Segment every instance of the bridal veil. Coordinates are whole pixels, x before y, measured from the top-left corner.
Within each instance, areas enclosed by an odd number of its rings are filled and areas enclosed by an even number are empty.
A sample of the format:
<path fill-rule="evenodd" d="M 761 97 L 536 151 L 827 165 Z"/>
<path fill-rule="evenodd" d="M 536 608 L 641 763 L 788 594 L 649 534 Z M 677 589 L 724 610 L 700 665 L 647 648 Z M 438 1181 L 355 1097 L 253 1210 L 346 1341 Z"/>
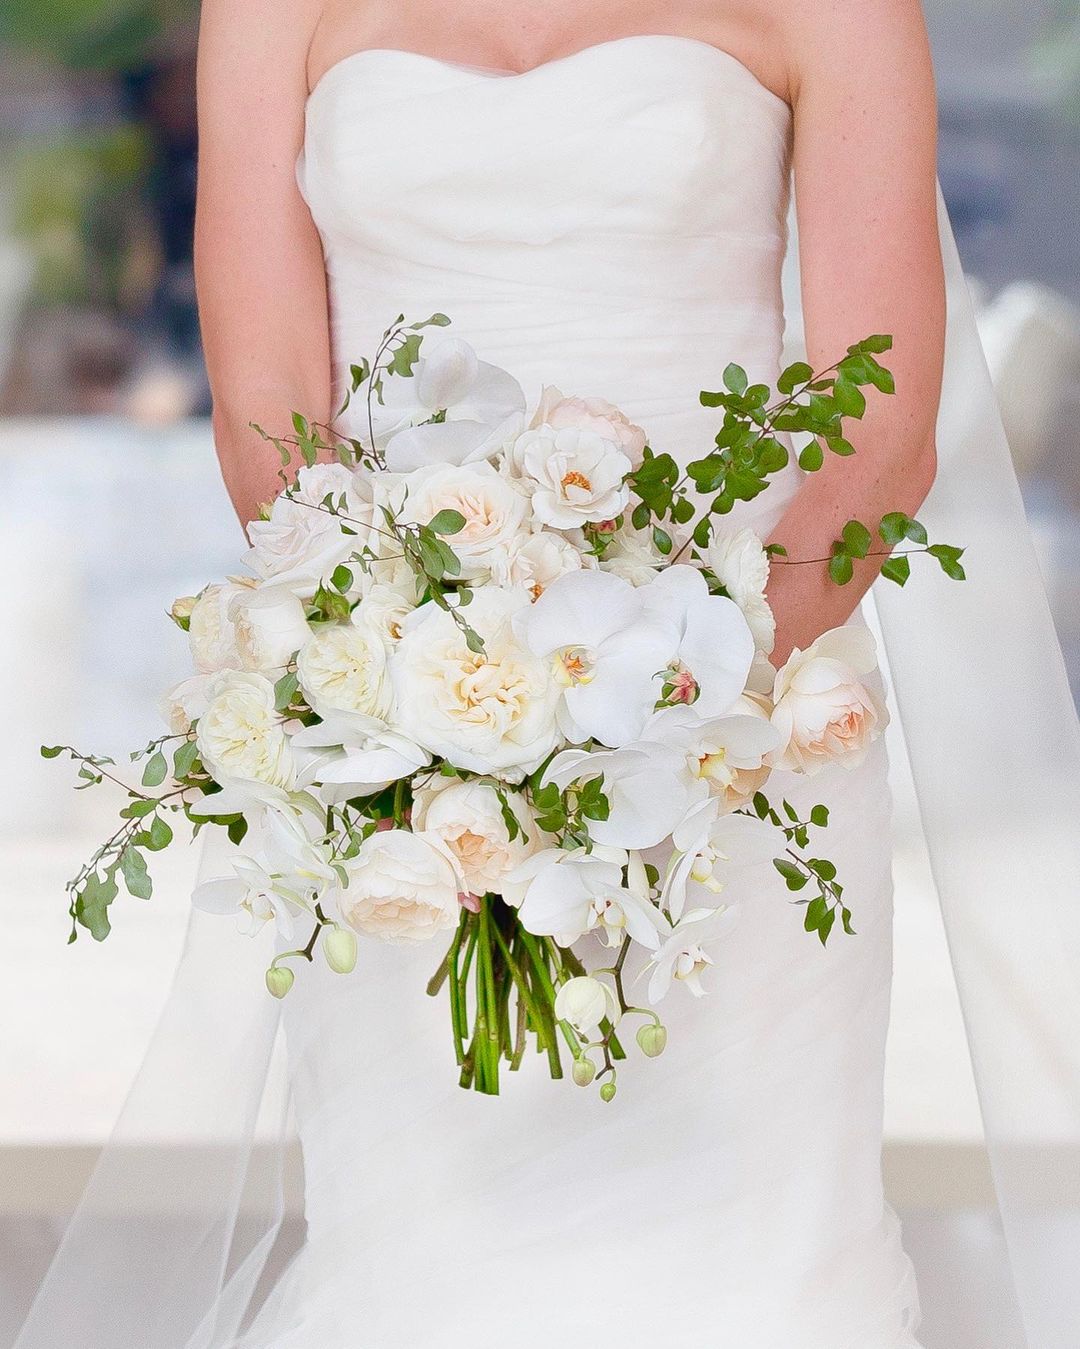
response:
<path fill-rule="evenodd" d="M 1029 1349 L 1075 1349 L 1080 1337 L 1080 954 L 1080 731 L 948 218 L 939 206 L 948 288 L 947 355 L 938 440 L 940 476 L 921 515 L 933 536 L 965 545 L 966 584 L 947 584 L 932 568 L 916 569 L 905 595 L 880 582 L 874 594 L 967 1029 L 1009 1259 L 1013 1296 Z M 262 975 L 269 959 L 264 940 L 241 937 L 214 918 L 195 913 L 165 1012 L 117 1125 L 14 1349 L 53 1349 L 65 1343 L 96 1349 L 227 1349 L 244 1321 L 281 1224 L 286 1129 L 284 1076 L 272 1070 L 280 1006 L 266 995 Z M 155 1154 L 154 1138 L 176 1138 L 176 1119 L 184 1121 L 185 1145 Z M 149 1231 L 138 1215 L 151 1209 L 171 1215 Z M 790 294 L 797 297 L 797 249 L 790 248 Z"/>

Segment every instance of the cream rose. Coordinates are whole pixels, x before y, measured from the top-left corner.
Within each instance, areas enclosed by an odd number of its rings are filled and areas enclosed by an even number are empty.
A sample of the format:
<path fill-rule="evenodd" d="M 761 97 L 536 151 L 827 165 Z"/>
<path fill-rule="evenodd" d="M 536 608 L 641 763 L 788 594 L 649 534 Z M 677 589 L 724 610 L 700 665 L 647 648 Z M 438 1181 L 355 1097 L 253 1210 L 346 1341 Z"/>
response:
<path fill-rule="evenodd" d="M 452 857 L 439 837 L 397 829 L 370 835 L 347 866 L 348 883 L 337 900 L 343 922 L 359 933 L 394 943 L 424 942 L 441 932 L 451 931 L 458 923 L 460 882 Z"/>
<path fill-rule="evenodd" d="M 194 722 L 203 715 L 209 704 L 210 691 L 214 680 L 214 675 L 198 674 L 185 679 L 168 691 L 160 704 L 163 717 L 171 733 L 177 735 L 186 735 Z"/>
<path fill-rule="evenodd" d="M 632 525 L 627 517 L 614 535 L 604 553 L 601 569 L 622 577 L 636 587 L 648 585 L 665 562 L 655 544 L 651 529 L 639 530 Z"/>
<path fill-rule="evenodd" d="M 832 762 L 851 769 L 861 764 L 871 743 L 879 737 L 889 721 L 884 701 L 864 680 L 877 669 L 874 639 L 867 629 L 852 625 L 826 632 L 805 651 L 795 650 L 775 679 L 771 722 L 782 737 L 780 747 L 772 757 L 773 767 L 813 775 Z"/>
<path fill-rule="evenodd" d="M 531 426 L 538 427 L 546 424 L 556 429 L 572 427 L 595 432 L 607 440 L 615 441 L 636 467 L 640 463 L 647 440 L 646 433 L 613 404 L 598 398 L 566 397 L 554 386 L 545 386 Z"/>
<path fill-rule="evenodd" d="M 275 709 L 274 684 L 260 673 L 231 671 L 219 675 L 211 689 L 206 708 L 198 722 L 197 739 L 200 757 L 216 780 L 237 780 L 261 783 L 288 790 L 294 784 L 295 768 L 281 716 Z"/>
<path fill-rule="evenodd" d="M 297 656 L 297 672 L 300 685 L 310 706 L 323 718 L 337 712 L 355 713 L 385 721 L 391 707 L 392 691 L 387 665 L 387 646 L 381 632 L 355 614 L 352 622 L 317 627 Z"/>
<path fill-rule="evenodd" d="M 556 744 L 556 709 L 560 693 L 548 662 L 533 655 L 514 638 L 512 615 L 530 606 L 526 592 L 483 589 L 463 614 L 485 644 L 483 654 L 471 652 L 452 615 L 428 604 L 409 617 L 404 636 L 391 657 L 391 670 L 397 701 L 397 721 L 401 730 L 424 748 L 467 770 L 518 776 L 535 769 Z"/>
<path fill-rule="evenodd" d="M 428 786 L 420 788 L 414 796 L 412 819 L 414 828 L 432 833 L 441 838 L 456 860 L 467 891 L 479 895 L 491 892 L 500 893 L 504 877 L 534 852 L 538 845 L 538 832 L 522 795 L 512 791 L 505 793 L 507 804 L 520 828 L 512 842 L 499 798 L 492 786 L 482 782 L 437 778 Z"/>
<path fill-rule="evenodd" d="M 248 564 L 261 580 L 293 590 L 300 598 L 309 598 L 334 569 L 367 544 L 372 508 L 364 478 L 339 464 L 320 464 L 300 470 L 293 493 L 275 498 L 268 519 L 251 522 L 248 533 L 253 544 L 247 555 Z M 343 502 L 352 534 L 343 534 L 338 517 L 321 507 L 328 496 L 337 507 Z"/>
<path fill-rule="evenodd" d="M 410 600 L 397 588 L 387 584 L 375 583 L 367 590 L 353 614 L 354 621 L 360 622 L 381 636 L 388 646 L 395 644 L 402 636 L 406 619 L 416 607 L 415 599 Z"/>
<path fill-rule="evenodd" d="M 234 600 L 250 592 L 256 582 L 230 581 L 226 583 L 207 586 L 196 598 L 190 610 L 188 638 L 193 659 L 197 669 L 203 673 L 212 673 L 220 670 L 241 667 L 241 661 L 234 624 L 230 614 Z"/>
<path fill-rule="evenodd" d="M 628 504 L 629 491 L 622 481 L 633 465 L 617 442 L 593 431 L 570 427 L 559 429 L 544 425 L 525 432 L 516 440 L 510 454 L 511 464 L 533 488 L 532 513 L 541 523 L 560 529 L 578 528 L 588 522 L 601 522 L 618 517 Z"/>
<path fill-rule="evenodd" d="M 724 586 L 728 594 L 743 612 L 754 638 L 756 650 L 768 656 L 775 644 L 776 623 L 765 594 L 770 574 L 769 558 L 759 537 L 749 528 L 716 538 L 710 543 L 707 554 L 709 567 Z"/>
<path fill-rule="evenodd" d="M 234 627 L 236 647 L 243 669 L 279 673 L 311 636 L 303 604 L 292 591 L 283 586 L 257 588 L 237 594 L 230 603 L 229 614 Z"/>
<path fill-rule="evenodd" d="M 536 533 L 521 536 L 492 567 L 492 578 L 496 584 L 508 588 L 521 587 L 528 591 L 533 599 L 538 599 L 552 582 L 562 575 L 595 563 L 595 559 L 586 558 L 566 537 L 548 530 L 542 530 Z"/>
<path fill-rule="evenodd" d="M 439 465 L 418 469 L 406 479 L 407 495 L 402 506 L 401 519 L 424 525 L 442 510 L 454 510 L 464 517 L 465 523 L 460 532 L 444 538 L 461 562 L 461 578 L 467 580 L 485 579 L 493 568 L 502 564 L 508 551 L 524 531 L 528 502 L 524 493 L 486 462 L 459 467 Z"/>

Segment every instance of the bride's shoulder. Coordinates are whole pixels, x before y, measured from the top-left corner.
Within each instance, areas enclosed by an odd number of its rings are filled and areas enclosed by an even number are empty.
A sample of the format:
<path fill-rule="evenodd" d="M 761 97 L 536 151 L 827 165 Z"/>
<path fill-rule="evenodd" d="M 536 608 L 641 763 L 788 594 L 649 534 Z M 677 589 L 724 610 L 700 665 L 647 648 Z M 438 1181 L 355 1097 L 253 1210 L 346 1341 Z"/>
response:
<path fill-rule="evenodd" d="M 932 65 L 923 7 L 919 0 L 830 0 L 827 5 L 818 0 L 763 0 L 775 35 L 785 53 L 793 104 L 810 88 L 824 88 L 841 95 L 846 91 L 881 89 L 882 94 L 907 84 L 913 96 L 921 98 L 932 85 Z"/>
<path fill-rule="evenodd" d="M 275 90 L 286 100 L 292 85 L 299 91 L 306 87 L 307 58 L 326 0 L 201 0 L 199 47 L 200 82 L 204 85 L 223 82 L 231 89 L 234 101 L 239 102 L 265 80 L 271 81 L 260 89 L 263 97 Z"/>

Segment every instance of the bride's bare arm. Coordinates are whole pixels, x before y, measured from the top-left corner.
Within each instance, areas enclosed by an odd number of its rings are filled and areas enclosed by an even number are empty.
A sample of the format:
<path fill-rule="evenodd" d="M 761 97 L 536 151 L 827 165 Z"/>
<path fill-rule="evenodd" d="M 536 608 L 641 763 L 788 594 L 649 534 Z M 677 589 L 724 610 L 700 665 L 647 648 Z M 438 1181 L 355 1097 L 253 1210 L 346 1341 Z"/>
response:
<path fill-rule="evenodd" d="M 855 517 L 874 529 L 884 513 L 897 510 L 914 515 L 930 488 L 936 469 L 934 435 L 944 348 L 944 290 L 936 212 L 936 106 L 929 49 L 918 0 L 884 0 L 868 8 L 854 0 L 797 0 L 786 19 L 795 112 L 795 176 L 808 360 L 818 369 L 830 365 L 853 342 L 874 333 L 892 333 L 896 345 L 884 359 L 895 375 L 895 396 L 870 391 L 864 421 L 849 423 L 856 456 L 844 459 L 828 456 L 824 469 L 808 478 L 773 534 L 793 559 L 827 557 L 845 522 Z M 774 565 L 769 594 L 778 618 L 776 661 L 845 620 L 876 576 L 883 558 L 857 562 L 854 580 L 842 589 L 827 579 L 824 567 Z"/>
<path fill-rule="evenodd" d="M 241 523 L 247 523 L 280 488 L 278 455 L 248 428 L 252 420 L 274 430 L 288 427 L 292 408 L 323 419 L 330 413 L 330 366 L 327 304 L 322 255 L 317 232 L 295 183 L 294 168 L 303 138 L 307 51 L 315 18 L 313 0 L 203 0 L 198 83 L 200 151 L 196 237 L 196 272 L 203 337 L 213 396 L 213 425 L 223 476 Z"/>

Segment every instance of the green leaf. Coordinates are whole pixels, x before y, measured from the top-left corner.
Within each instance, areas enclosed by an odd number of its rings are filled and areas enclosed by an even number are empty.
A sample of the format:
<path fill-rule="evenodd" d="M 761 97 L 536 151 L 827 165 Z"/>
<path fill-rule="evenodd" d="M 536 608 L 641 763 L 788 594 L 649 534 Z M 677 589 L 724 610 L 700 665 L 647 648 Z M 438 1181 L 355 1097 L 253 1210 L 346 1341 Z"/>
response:
<path fill-rule="evenodd" d="M 133 897 L 146 900 L 150 898 L 152 893 L 152 883 L 143 854 L 137 849 L 130 845 L 124 849 L 120 859 L 120 866 L 127 890 Z"/>
<path fill-rule="evenodd" d="M 827 883 L 835 880 L 837 873 L 835 865 L 826 859 L 809 859 L 806 864 L 821 880 Z"/>
<path fill-rule="evenodd" d="M 771 543 L 766 545 L 764 551 L 768 556 L 787 557 L 789 552 L 784 546 L 777 543 Z"/>
<path fill-rule="evenodd" d="M 918 520 L 908 517 L 905 522 L 905 534 L 908 539 L 921 546 L 927 545 L 928 541 L 928 537 L 926 529 Z"/>
<path fill-rule="evenodd" d="M 807 932 L 817 931 L 829 912 L 827 901 L 820 895 L 814 898 L 807 906 L 804 918 L 804 927 Z"/>
<path fill-rule="evenodd" d="M 87 878 L 75 900 L 75 912 L 77 921 L 90 932 L 94 940 L 100 942 L 105 940 L 111 931 L 108 909 L 119 891 L 113 873 L 108 872 L 103 878 L 94 872 Z"/>
<path fill-rule="evenodd" d="M 344 594 L 353 586 L 354 576 L 352 570 L 343 564 L 339 564 L 331 575 L 331 583 L 335 589 Z"/>
<path fill-rule="evenodd" d="M 663 556 L 667 556 L 671 553 L 673 545 L 670 535 L 665 531 L 658 527 L 653 527 L 653 540 L 657 549 Z"/>
<path fill-rule="evenodd" d="M 453 509 L 447 508 L 439 511 L 431 520 L 428 526 L 434 533 L 447 536 L 456 534 L 465 528 L 466 520 L 462 513 Z"/>
<path fill-rule="evenodd" d="M 165 819 L 158 815 L 152 820 L 146 845 L 152 851 L 160 851 L 167 847 L 172 841 L 174 836 L 172 828 Z"/>
<path fill-rule="evenodd" d="M 822 828 L 828 826 L 829 820 L 829 808 L 822 804 L 818 804 L 813 807 L 810 813 L 810 822 L 817 827 Z"/>
<path fill-rule="evenodd" d="M 726 388 L 732 392 L 740 395 L 745 392 L 748 386 L 748 378 L 744 368 L 732 362 L 725 369 L 723 375 L 723 382 Z"/>
<path fill-rule="evenodd" d="M 484 644 L 478 633 L 472 628 L 467 626 L 465 630 L 466 643 L 468 650 L 474 654 L 483 655 L 485 652 Z"/>
<path fill-rule="evenodd" d="M 826 913 L 819 923 L 817 929 L 819 937 L 823 946 L 826 946 L 835 922 L 836 912 L 835 907 L 828 909 Z"/>
<path fill-rule="evenodd" d="M 306 438 L 310 437 L 310 428 L 307 419 L 302 416 L 299 412 L 293 412 L 291 420 L 294 431 L 299 438 Z"/>
<path fill-rule="evenodd" d="M 864 415 L 866 408 L 866 399 L 860 389 L 854 384 L 843 378 L 838 378 L 834 386 L 833 395 L 839 411 L 845 416 L 858 419 Z"/>
<path fill-rule="evenodd" d="M 859 520 L 850 520 L 845 525 L 842 531 L 842 537 L 846 552 L 850 557 L 862 559 L 866 557 L 872 542 L 872 537 L 868 529 Z"/>
<path fill-rule="evenodd" d="M 126 819 L 136 819 L 143 818 L 157 810 L 157 801 L 152 799 L 138 799 L 132 801 L 118 812 L 120 817 Z"/>
<path fill-rule="evenodd" d="M 436 312 L 427 319 L 421 322 L 411 325 L 413 331 L 432 326 L 444 327 L 449 325 L 452 321 L 444 313 Z"/>
<path fill-rule="evenodd" d="M 651 513 L 648 506 L 644 502 L 640 502 L 634 509 L 631 515 L 631 521 L 634 527 L 639 530 L 644 530 L 648 525 L 651 518 Z"/>
<path fill-rule="evenodd" d="M 881 354 L 891 349 L 893 345 L 893 336 L 886 334 L 877 334 L 864 339 L 850 350 L 876 354 Z"/>
<path fill-rule="evenodd" d="M 830 451 L 839 457 L 850 457 L 856 453 L 855 448 L 848 440 L 841 436 L 833 435 L 825 435 L 825 441 Z"/>
<path fill-rule="evenodd" d="M 350 365 L 350 370 L 351 388 L 352 392 L 356 392 L 359 388 L 370 376 L 370 365 L 365 359 L 360 362 Z"/>
<path fill-rule="evenodd" d="M 41 756 L 46 759 L 54 759 L 62 753 L 64 748 L 63 746 L 46 746 L 42 745 L 40 749 Z"/>
<path fill-rule="evenodd" d="M 753 808 L 758 818 L 764 820 L 768 815 L 771 809 L 770 804 L 766 796 L 761 791 L 754 794 L 752 801 Z"/>
<path fill-rule="evenodd" d="M 418 333 L 411 333 L 401 343 L 394 352 L 386 367 L 390 373 L 402 376 L 411 376 L 420 353 L 421 337 Z"/>
<path fill-rule="evenodd" d="M 855 930 L 852 925 L 852 914 L 850 908 L 842 907 L 841 911 L 843 930 L 848 935 L 855 935 Z"/>
<path fill-rule="evenodd" d="M 299 688 L 298 676 L 295 671 L 290 671 L 277 680 L 274 686 L 275 710 L 282 711 L 289 707 Z"/>
<path fill-rule="evenodd" d="M 893 547 L 907 537 L 909 518 L 903 512 L 889 512 L 882 517 L 879 527 L 879 533 L 882 539 L 888 546 Z"/>
<path fill-rule="evenodd" d="M 773 864 L 776 869 L 785 880 L 790 891 L 798 891 L 805 887 L 809 879 L 801 869 L 791 862 L 781 858 L 773 859 Z"/>
<path fill-rule="evenodd" d="M 853 566 L 851 558 L 845 553 L 837 553 L 830 560 L 828 567 L 830 577 L 837 585 L 845 585 L 850 582 L 853 576 Z"/>
<path fill-rule="evenodd" d="M 966 572 L 959 560 L 964 550 L 951 545 L 940 544 L 929 547 L 927 551 L 930 555 L 937 559 L 943 572 L 952 579 L 962 581 L 966 579 Z"/>
<path fill-rule="evenodd" d="M 805 446 L 799 455 L 798 462 L 800 468 L 807 472 L 815 472 L 821 469 L 824 461 L 824 455 L 820 443 L 815 439 Z"/>
<path fill-rule="evenodd" d="M 905 584 L 910 576 L 910 559 L 905 555 L 898 555 L 887 559 L 882 566 L 881 573 L 883 577 L 901 586 Z"/>
<path fill-rule="evenodd" d="M 168 773 L 167 762 L 163 753 L 159 749 L 150 757 L 145 766 L 142 777 L 142 784 L 147 787 L 156 787 L 163 783 Z"/>
<path fill-rule="evenodd" d="M 813 368 L 804 362 L 795 362 L 784 370 L 780 375 L 777 381 L 777 388 L 780 393 L 787 395 L 792 393 L 797 386 L 807 383 L 813 376 Z"/>
<path fill-rule="evenodd" d="M 176 749 L 173 759 L 173 774 L 175 778 L 180 779 L 186 778 L 191 772 L 198 758 L 198 746 L 195 740 L 186 740 Z"/>

